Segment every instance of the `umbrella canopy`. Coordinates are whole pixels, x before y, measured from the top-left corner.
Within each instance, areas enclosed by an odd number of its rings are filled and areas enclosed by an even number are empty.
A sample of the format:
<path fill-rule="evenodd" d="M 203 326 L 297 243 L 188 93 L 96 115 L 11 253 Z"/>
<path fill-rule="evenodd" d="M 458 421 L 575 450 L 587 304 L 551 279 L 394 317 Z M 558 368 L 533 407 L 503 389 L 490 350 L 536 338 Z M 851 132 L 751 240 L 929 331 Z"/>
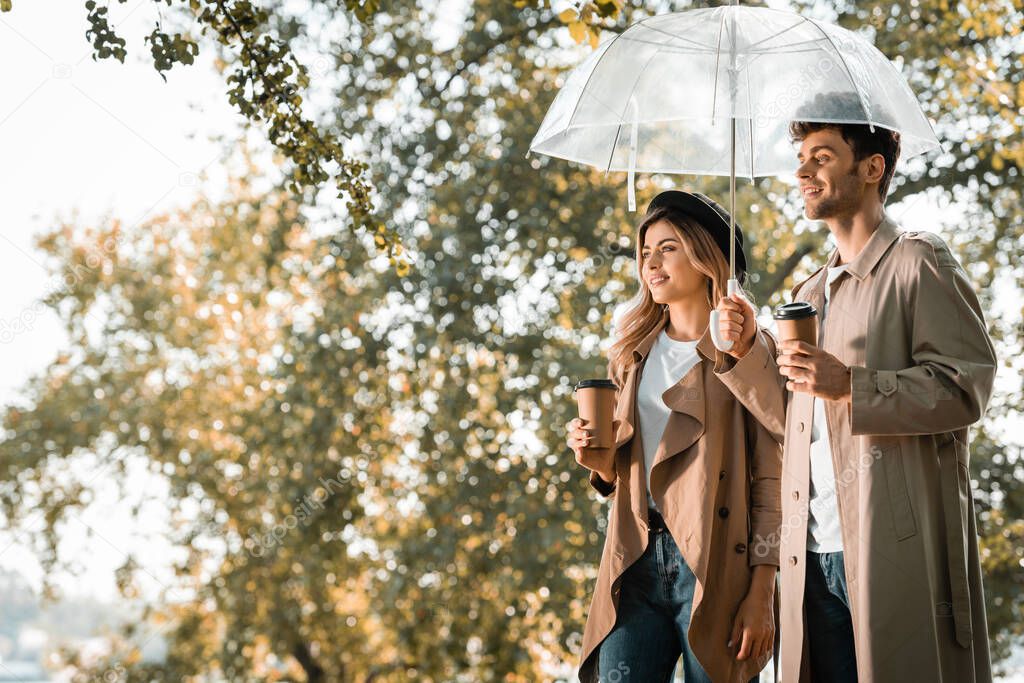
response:
<path fill-rule="evenodd" d="M 644 19 L 601 45 L 568 76 L 531 143 L 530 150 L 607 170 L 752 177 L 793 173 L 795 165 L 793 148 L 788 137 L 788 123 L 793 120 L 871 124 L 900 132 L 903 156 L 913 156 L 940 146 L 912 91 L 894 65 L 876 48 L 851 31 L 781 10 L 733 5 L 665 14 Z M 736 122 L 735 158 L 732 149 L 732 122 Z"/>
<path fill-rule="evenodd" d="M 893 64 L 876 48 L 846 29 L 781 10 L 733 5 L 660 15 L 640 21 L 601 45 L 568 76 L 529 147 L 531 151 L 611 170 L 627 171 L 629 210 L 635 210 L 635 171 L 730 176 L 730 215 L 735 216 L 735 178 L 790 174 L 796 166 L 788 129 L 792 120 L 864 124 L 899 131 L 903 156 L 913 156 L 940 146 L 912 91 Z M 727 352 L 733 345 L 718 334 L 718 310 L 711 312 L 711 333 L 717 348 Z M 728 294 L 740 289 L 735 277 L 735 237 L 730 241 Z"/>

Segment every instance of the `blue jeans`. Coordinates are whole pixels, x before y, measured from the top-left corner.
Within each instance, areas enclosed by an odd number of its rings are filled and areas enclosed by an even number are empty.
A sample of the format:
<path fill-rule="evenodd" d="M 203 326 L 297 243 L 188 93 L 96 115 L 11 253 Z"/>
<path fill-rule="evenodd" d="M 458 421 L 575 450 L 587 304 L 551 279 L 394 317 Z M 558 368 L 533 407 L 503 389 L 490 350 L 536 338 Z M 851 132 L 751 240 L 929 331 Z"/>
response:
<path fill-rule="evenodd" d="M 805 605 L 812 680 L 834 683 L 857 683 L 857 673 L 853 631 L 842 552 L 819 553 L 808 551 L 805 591 Z"/>
<path fill-rule="evenodd" d="M 654 528 L 660 521 L 652 517 L 648 545 L 643 555 L 627 569 L 622 578 L 616 625 L 600 646 L 598 671 L 600 683 L 620 683 L 628 681 L 647 683 L 667 683 L 673 680 L 677 661 L 682 653 L 685 683 L 710 683 L 710 679 L 690 649 L 687 638 L 696 579 L 684 560 L 669 532 L 663 528 Z"/>

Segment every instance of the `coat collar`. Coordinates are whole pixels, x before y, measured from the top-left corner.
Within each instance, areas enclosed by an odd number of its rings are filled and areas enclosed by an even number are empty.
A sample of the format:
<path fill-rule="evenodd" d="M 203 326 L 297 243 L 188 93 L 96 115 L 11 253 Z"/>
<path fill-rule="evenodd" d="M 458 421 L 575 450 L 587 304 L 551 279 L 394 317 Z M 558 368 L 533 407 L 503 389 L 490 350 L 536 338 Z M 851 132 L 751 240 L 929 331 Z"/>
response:
<path fill-rule="evenodd" d="M 883 219 L 855 259 L 851 262 L 845 272 L 861 281 L 870 274 L 892 244 L 902 233 L 897 224 L 890 219 L 888 215 L 883 215 Z M 835 266 L 839 258 L 839 251 L 836 247 L 830 253 L 825 264 L 793 287 L 794 297 L 800 290 L 806 290 L 802 300 L 812 301 L 820 311 L 824 293 L 824 286 L 827 270 Z"/>
<path fill-rule="evenodd" d="M 870 274 L 891 245 L 902 232 L 892 219 L 885 213 L 882 220 L 861 251 L 849 264 L 847 272 L 861 281 Z M 834 249 L 828 260 L 827 267 L 832 267 L 838 259 L 838 249 Z"/>

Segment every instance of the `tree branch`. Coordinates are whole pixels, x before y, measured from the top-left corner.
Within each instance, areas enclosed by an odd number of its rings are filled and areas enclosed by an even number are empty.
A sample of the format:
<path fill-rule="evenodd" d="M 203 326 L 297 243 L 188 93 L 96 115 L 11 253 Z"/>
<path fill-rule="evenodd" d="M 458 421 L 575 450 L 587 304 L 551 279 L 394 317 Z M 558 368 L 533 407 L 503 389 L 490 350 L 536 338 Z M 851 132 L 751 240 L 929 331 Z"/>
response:
<path fill-rule="evenodd" d="M 806 255 L 816 250 L 823 242 L 825 237 L 820 229 L 808 236 L 802 243 L 797 245 L 794 251 L 780 263 L 777 269 L 768 277 L 761 280 L 758 288 L 766 301 L 778 290 L 799 264 Z"/>
<path fill-rule="evenodd" d="M 292 654 L 302 667 L 306 673 L 307 677 L 307 683 L 322 683 L 325 679 L 325 671 L 315 660 L 308 646 L 305 642 L 299 641 L 294 644 Z M 340 678 L 344 681 L 344 675 Z"/>
<path fill-rule="evenodd" d="M 548 19 L 539 22 L 533 26 L 526 26 L 522 31 L 507 34 L 502 32 L 494 39 L 481 45 L 470 59 L 461 59 L 463 65 L 455 70 L 438 88 L 434 88 L 434 95 L 439 96 L 445 92 L 452 82 L 472 65 L 480 63 L 494 50 L 503 45 L 509 44 L 515 39 L 522 38 L 525 34 L 532 30 L 544 31 L 550 28 L 564 25 L 552 14 Z"/>

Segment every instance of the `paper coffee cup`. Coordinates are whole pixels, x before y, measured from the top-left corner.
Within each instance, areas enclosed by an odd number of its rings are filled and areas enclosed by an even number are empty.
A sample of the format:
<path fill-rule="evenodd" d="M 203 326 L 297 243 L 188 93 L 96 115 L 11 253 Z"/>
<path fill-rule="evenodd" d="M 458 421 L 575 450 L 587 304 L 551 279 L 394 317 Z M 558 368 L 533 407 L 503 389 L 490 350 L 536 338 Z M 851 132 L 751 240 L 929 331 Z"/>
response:
<path fill-rule="evenodd" d="M 594 430 L 593 439 L 587 449 L 609 449 L 614 446 L 615 436 L 613 430 L 613 417 L 615 405 L 615 395 L 616 385 L 609 379 L 586 379 L 579 382 L 574 389 L 578 405 L 579 417 L 584 422 L 583 429 Z"/>
<path fill-rule="evenodd" d="M 795 302 L 778 306 L 774 309 L 773 317 L 776 322 L 780 340 L 798 340 L 817 347 L 818 339 L 818 316 L 815 307 L 807 302 Z"/>

